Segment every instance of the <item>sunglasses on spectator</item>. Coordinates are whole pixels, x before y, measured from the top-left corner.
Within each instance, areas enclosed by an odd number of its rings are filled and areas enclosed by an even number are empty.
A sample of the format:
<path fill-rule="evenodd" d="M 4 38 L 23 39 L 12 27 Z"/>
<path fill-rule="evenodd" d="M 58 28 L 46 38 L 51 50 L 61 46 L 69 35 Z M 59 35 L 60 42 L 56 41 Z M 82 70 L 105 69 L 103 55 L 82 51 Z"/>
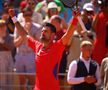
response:
<path fill-rule="evenodd" d="M 88 14 L 94 14 L 94 12 L 92 11 L 87 11 Z"/>
<path fill-rule="evenodd" d="M 25 16 L 30 16 L 31 18 L 32 14 L 31 12 L 26 12 L 22 14 Z"/>
<path fill-rule="evenodd" d="M 57 11 L 57 8 L 51 8 L 49 9 L 50 11 L 51 12 Z"/>

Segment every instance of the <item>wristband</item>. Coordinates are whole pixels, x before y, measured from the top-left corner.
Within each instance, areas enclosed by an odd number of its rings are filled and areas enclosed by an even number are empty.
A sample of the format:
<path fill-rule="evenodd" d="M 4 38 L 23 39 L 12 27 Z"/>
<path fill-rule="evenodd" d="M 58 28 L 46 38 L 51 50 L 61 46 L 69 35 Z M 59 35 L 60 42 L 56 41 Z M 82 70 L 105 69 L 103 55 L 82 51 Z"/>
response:
<path fill-rule="evenodd" d="M 72 18 L 71 23 L 71 24 L 76 26 L 78 22 L 78 19 L 76 18 Z"/>
<path fill-rule="evenodd" d="M 11 18 L 13 19 L 12 20 L 14 24 L 17 22 L 18 22 L 17 17 L 15 16 Z"/>

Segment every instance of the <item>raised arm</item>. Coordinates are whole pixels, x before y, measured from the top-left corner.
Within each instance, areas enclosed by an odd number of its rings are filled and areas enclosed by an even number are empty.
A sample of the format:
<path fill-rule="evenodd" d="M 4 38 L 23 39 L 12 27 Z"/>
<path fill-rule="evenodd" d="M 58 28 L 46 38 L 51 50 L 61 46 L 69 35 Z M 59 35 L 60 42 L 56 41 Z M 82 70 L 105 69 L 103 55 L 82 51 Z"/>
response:
<path fill-rule="evenodd" d="M 66 46 L 67 46 L 74 32 L 74 31 L 76 28 L 78 22 L 77 17 L 79 14 L 79 12 L 75 13 L 77 14 L 74 14 L 71 20 L 67 30 L 65 34 L 63 35 L 62 40 L 63 44 Z"/>
<path fill-rule="evenodd" d="M 24 29 L 21 25 L 17 20 L 17 18 L 16 18 L 14 9 L 9 9 L 9 11 L 8 11 L 10 16 L 11 16 L 12 19 L 15 25 L 15 27 L 16 27 L 18 32 L 23 39 L 26 39 L 27 33 L 25 29 L 24 31 Z"/>

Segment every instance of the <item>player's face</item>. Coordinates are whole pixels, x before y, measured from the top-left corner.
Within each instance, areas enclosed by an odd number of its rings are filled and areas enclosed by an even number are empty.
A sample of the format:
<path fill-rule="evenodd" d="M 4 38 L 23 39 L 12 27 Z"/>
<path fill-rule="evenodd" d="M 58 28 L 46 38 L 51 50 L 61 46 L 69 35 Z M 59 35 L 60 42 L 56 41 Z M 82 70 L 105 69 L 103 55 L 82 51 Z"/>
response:
<path fill-rule="evenodd" d="M 49 42 L 53 40 L 54 36 L 52 32 L 49 27 L 43 27 L 42 30 L 41 34 L 40 39 L 42 42 Z"/>

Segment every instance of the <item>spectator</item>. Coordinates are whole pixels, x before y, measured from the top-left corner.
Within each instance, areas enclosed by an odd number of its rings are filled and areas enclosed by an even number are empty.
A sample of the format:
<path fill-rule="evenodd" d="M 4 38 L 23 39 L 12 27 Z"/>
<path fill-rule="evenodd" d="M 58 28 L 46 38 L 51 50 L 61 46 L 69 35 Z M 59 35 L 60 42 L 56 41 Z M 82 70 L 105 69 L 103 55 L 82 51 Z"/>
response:
<path fill-rule="evenodd" d="M 11 34 L 13 34 L 14 30 L 14 25 L 10 17 L 9 16 L 8 12 L 4 11 L 3 10 L 1 17 L 2 19 L 6 21 L 7 31 L 8 32 Z"/>
<path fill-rule="evenodd" d="M 87 30 L 91 30 L 92 21 L 95 14 L 94 9 L 94 7 L 92 3 L 85 3 L 83 7 L 82 15 L 82 19 L 84 23 Z"/>
<path fill-rule="evenodd" d="M 6 23 L 4 20 L 0 19 L 0 89 L 3 90 L 12 90 L 12 88 L 14 88 L 9 86 L 13 85 L 13 73 L 12 75 L 13 71 L 13 60 L 11 52 L 13 50 L 14 46 L 12 34 L 11 36 L 10 34 L 6 32 L 7 28 Z"/>
<path fill-rule="evenodd" d="M 50 23 L 46 23 L 43 25 L 41 34 L 40 38 L 41 42 L 40 42 L 36 40 L 36 41 L 31 37 L 28 35 L 27 36 L 27 32 L 24 29 L 19 23 L 17 20 L 16 16 L 15 18 L 15 13 L 13 9 L 11 9 L 10 8 L 9 13 L 12 18 L 12 19 L 14 22 L 19 34 L 22 36 L 20 37 L 27 41 L 29 46 L 35 51 L 37 57 L 36 62 L 36 82 L 35 89 L 33 90 L 57 90 L 61 89 L 59 87 L 58 74 L 58 70 L 59 66 L 63 51 L 64 51 L 65 47 L 68 43 L 78 22 L 77 18 L 73 17 L 72 20 L 71 24 L 70 24 L 68 29 L 66 33 L 67 34 L 64 34 L 60 40 L 54 43 L 53 40 L 56 32 L 56 28 Z M 78 14 L 79 13 L 76 13 L 76 17 Z M 56 51 L 57 50 L 59 51 Z"/>
<path fill-rule="evenodd" d="M 27 3 L 26 1 L 22 1 L 20 4 L 20 9 L 22 13 L 25 7 L 26 7 Z"/>
<path fill-rule="evenodd" d="M 48 5 L 45 18 L 44 21 L 45 22 L 49 20 L 51 16 L 55 15 L 59 15 L 59 9 L 57 5 L 56 6 L 55 2 L 50 2 Z"/>
<path fill-rule="evenodd" d="M 15 63 L 16 72 L 19 73 L 20 89 L 21 90 L 27 90 L 26 86 L 25 85 L 27 84 L 26 80 L 28 80 L 31 87 L 31 89 L 33 89 L 35 82 L 35 70 L 36 72 L 35 67 L 35 54 L 32 49 L 28 47 L 25 41 L 24 42 L 22 37 L 21 39 L 21 35 L 20 37 L 17 31 L 19 30 L 15 30 L 14 37 L 14 43 L 17 49 L 17 51 L 15 57 L 16 62 Z M 40 25 L 36 24 L 32 22 L 32 10 L 30 9 L 26 9 L 23 14 L 24 16 L 25 22 L 21 23 L 22 25 L 22 27 L 23 25 L 25 29 L 28 34 L 29 35 L 35 39 L 39 40 L 40 32 L 41 32 L 40 29 Z"/>
<path fill-rule="evenodd" d="M 33 10 L 33 14 L 32 18 L 33 22 L 37 23 L 41 25 L 42 25 L 43 21 L 42 23 L 43 20 L 42 18 L 43 18 L 41 14 L 37 12 L 34 11 L 35 6 L 37 5 L 37 1 L 35 0 L 27 0 L 27 8 L 31 8 Z"/>
<path fill-rule="evenodd" d="M 46 22 L 52 19 L 49 19 L 54 16 L 55 18 L 57 16 L 62 19 L 61 21 L 62 25 L 61 23 L 62 26 L 61 27 L 65 29 L 67 29 L 67 25 L 68 26 L 65 19 L 60 17 L 59 16 L 59 12 L 60 8 L 53 2 L 50 2 L 48 5 L 46 18 L 45 19 L 43 22 Z M 54 19 L 54 18 L 53 17 L 53 19 Z M 60 19 L 59 18 L 59 20 L 60 20 Z"/>
<path fill-rule="evenodd" d="M 86 38 L 82 38 L 84 39 L 88 39 L 91 40 L 92 44 L 93 42 L 95 37 L 94 33 L 92 29 L 92 24 L 95 13 L 94 9 L 94 5 L 91 3 L 85 3 L 83 7 L 83 11 L 81 12 L 82 18 L 82 20 L 84 23 L 86 29 L 85 33 L 86 31 Z M 85 36 L 83 34 L 82 32 L 82 36 Z M 81 29 L 82 29 L 82 28 L 81 27 Z"/>
<path fill-rule="evenodd" d="M 13 22 L 8 14 L 8 10 L 11 8 L 13 8 L 13 6 L 7 1 L 6 0 L 3 4 L 3 14 L 2 12 L 3 16 L 2 14 L 3 20 L 5 15 L 5 19 L 8 27 L 8 32 L 12 34 L 13 34 L 14 30 L 14 26 L 15 27 L 13 23 Z M 17 15 L 17 11 L 15 10 L 16 15 Z"/>
<path fill-rule="evenodd" d="M 60 13 L 63 13 L 65 21 L 67 19 L 68 15 L 66 11 L 64 6 L 63 5 L 60 0 L 44 0 L 40 2 L 36 5 L 35 10 L 37 12 L 41 13 L 44 19 L 46 15 L 46 8 L 48 7 L 48 3 L 51 2 L 55 2 L 58 7 L 60 7 Z"/>
<path fill-rule="evenodd" d="M 108 83 L 108 57 L 106 57 L 102 60 L 101 67 L 101 74 L 102 86 L 102 90 L 108 90 L 108 85 L 107 87 Z"/>
<path fill-rule="evenodd" d="M 89 41 L 82 41 L 80 45 L 81 53 L 81 54 L 78 60 L 76 60 L 72 61 L 69 67 L 69 69 L 67 79 L 68 83 L 72 85 L 72 87 L 73 85 L 72 90 L 96 90 L 96 86 L 99 86 L 100 84 L 100 78 L 99 65 L 93 60 L 92 60 L 91 56 L 93 47 L 92 43 Z"/>
<path fill-rule="evenodd" d="M 34 8 L 37 3 L 35 0 L 26 0 L 28 1 L 23 1 L 20 3 L 20 7 L 24 9 L 23 10 L 27 8 L 29 8 L 33 11 L 32 20 L 34 23 L 37 23 L 41 25 L 43 23 L 42 20 L 42 15 L 37 12 L 34 12 Z M 18 17 L 18 21 L 23 22 L 24 22 L 23 11 L 20 13 L 19 13 Z"/>
<path fill-rule="evenodd" d="M 9 7 L 11 6 L 9 2 L 7 1 L 6 0 L 3 4 L 3 10 L 7 12 L 8 12 Z"/>
<path fill-rule="evenodd" d="M 96 16 L 93 21 L 93 29 L 95 30 L 96 34 L 96 38 L 94 42 L 94 46 L 93 55 L 92 55 L 94 60 L 96 60 L 100 65 L 102 60 L 102 59 L 106 57 L 106 55 L 108 52 L 108 42 L 107 44 L 108 38 L 107 39 L 108 35 L 107 25 L 108 21 L 108 1 L 106 0 L 104 0 L 101 10 Z"/>
<path fill-rule="evenodd" d="M 8 21 L 11 21 L 12 23 L 11 18 L 9 20 L 9 16 L 8 12 L 4 11 L 3 10 L 1 18 L 4 20 L 5 20 L 7 29 L 6 31 L 12 35 L 13 35 L 14 27 L 14 25 Z M 12 49 L 12 53 L 13 59 L 16 53 L 16 48 L 14 47 L 13 51 Z M 14 60 L 15 62 L 15 59 Z"/>
<path fill-rule="evenodd" d="M 25 9 L 27 4 L 26 1 L 22 1 L 20 4 L 20 12 L 17 17 L 17 18 L 20 23 L 24 22 L 24 18 L 23 15 L 24 9 Z"/>
<path fill-rule="evenodd" d="M 33 11 L 35 7 L 38 2 L 35 0 L 28 0 L 26 1 L 27 3 L 27 8 L 31 8 Z"/>

